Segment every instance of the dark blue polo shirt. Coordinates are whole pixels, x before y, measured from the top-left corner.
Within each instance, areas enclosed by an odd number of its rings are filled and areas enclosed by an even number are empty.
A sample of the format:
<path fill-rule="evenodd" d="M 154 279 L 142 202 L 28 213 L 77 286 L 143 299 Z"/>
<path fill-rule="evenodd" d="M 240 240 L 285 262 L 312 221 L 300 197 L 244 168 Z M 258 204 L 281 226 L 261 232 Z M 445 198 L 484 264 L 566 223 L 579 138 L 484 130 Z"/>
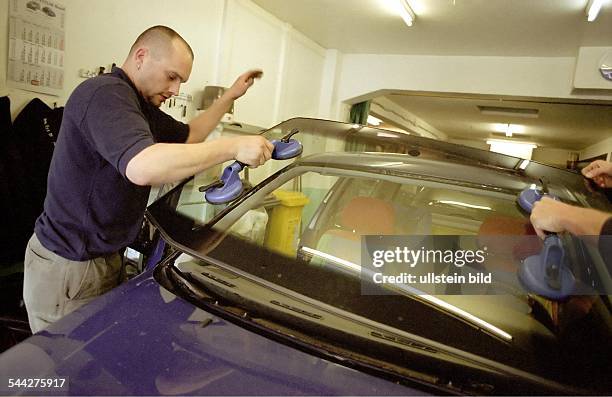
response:
<path fill-rule="evenodd" d="M 129 181 L 126 176 L 127 163 L 139 152 L 157 142 L 185 143 L 189 132 L 189 126 L 174 119 L 146 101 L 138 92 L 128 76 L 119 68 L 114 68 L 112 73 L 86 80 L 75 89 L 66 104 L 60 131 L 49 170 L 47 191 L 43 212 L 36 221 L 35 233 L 44 247 L 67 259 L 81 261 L 113 253 L 129 244 L 136 238 L 144 215 L 150 188 L 136 185 Z"/>

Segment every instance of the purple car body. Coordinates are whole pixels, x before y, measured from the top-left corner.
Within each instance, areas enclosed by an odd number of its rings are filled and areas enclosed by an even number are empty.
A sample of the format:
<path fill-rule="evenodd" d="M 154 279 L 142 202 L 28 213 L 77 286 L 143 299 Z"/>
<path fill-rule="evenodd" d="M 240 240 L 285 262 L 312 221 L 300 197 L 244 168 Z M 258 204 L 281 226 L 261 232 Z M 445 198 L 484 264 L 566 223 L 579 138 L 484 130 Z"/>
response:
<path fill-rule="evenodd" d="M 42 389 L 9 388 L 4 384 L 2 392 L 7 394 L 112 395 L 422 395 L 422 392 L 357 371 L 278 343 L 204 311 L 165 290 L 153 278 L 150 270 L 66 317 L 4 353 L 0 358 L 0 373 L 6 383 L 10 379 L 67 379 L 63 387 Z"/>

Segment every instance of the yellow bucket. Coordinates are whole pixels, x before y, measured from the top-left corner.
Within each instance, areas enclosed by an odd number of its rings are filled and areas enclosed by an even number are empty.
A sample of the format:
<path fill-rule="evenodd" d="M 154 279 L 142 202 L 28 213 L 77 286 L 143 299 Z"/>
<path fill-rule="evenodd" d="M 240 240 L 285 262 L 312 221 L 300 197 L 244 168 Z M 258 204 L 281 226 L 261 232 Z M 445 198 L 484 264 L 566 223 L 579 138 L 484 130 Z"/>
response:
<path fill-rule="evenodd" d="M 297 239 L 300 228 L 303 207 L 310 201 L 303 193 L 292 191 L 278 190 L 272 193 L 280 203 L 272 209 L 266 232 L 266 236 L 264 244 L 266 248 L 290 256 L 295 256 L 297 249 Z"/>

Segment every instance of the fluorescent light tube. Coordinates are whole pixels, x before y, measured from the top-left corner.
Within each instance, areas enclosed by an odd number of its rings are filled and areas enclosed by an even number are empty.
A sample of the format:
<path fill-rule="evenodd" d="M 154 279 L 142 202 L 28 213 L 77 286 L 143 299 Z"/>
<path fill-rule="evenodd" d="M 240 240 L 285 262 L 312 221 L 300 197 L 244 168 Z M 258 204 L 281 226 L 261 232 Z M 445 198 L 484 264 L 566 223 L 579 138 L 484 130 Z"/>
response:
<path fill-rule="evenodd" d="M 601 8 L 604 0 L 589 0 L 587 4 L 586 12 L 587 14 L 587 21 L 591 22 L 595 20 L 596 19 Z"/>
<path fill-rule="evenodd" d="M 407 26 L 411 27 L 416 17 L 413 11 L 407 1 L 408 0 L 397 0 L 399 4 L 398 10 L 399 10 L 400 15 L 406 24 Z"/>
<path fill-rule="evenodd" d="M 367 123 L 371 125 L 377 126 L 381 124 L 382 122 L 383 121 L 371 115 L 368 115 L 367 119 Z"/>

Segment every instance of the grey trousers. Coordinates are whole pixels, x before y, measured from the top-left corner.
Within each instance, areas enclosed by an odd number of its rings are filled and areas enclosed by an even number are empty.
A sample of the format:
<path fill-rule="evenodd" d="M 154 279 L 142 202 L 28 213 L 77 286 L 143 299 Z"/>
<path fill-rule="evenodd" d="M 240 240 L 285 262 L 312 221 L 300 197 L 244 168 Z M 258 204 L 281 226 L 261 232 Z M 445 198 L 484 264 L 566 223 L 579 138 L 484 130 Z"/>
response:
<path fill-rule="evenodd" d="M 117 286 L 121 281 L 122 261 L 121 256 L 117 253 L 104 257 L 96 258 L 86 261 L 74 261 L 68 260 L 46 249 L 34 234 L 29 241 L 26 250 L 24 264 L 24 279 L 23 296 L 31 328 L 33 333 L 43 330 L 50 324 Z"/>

